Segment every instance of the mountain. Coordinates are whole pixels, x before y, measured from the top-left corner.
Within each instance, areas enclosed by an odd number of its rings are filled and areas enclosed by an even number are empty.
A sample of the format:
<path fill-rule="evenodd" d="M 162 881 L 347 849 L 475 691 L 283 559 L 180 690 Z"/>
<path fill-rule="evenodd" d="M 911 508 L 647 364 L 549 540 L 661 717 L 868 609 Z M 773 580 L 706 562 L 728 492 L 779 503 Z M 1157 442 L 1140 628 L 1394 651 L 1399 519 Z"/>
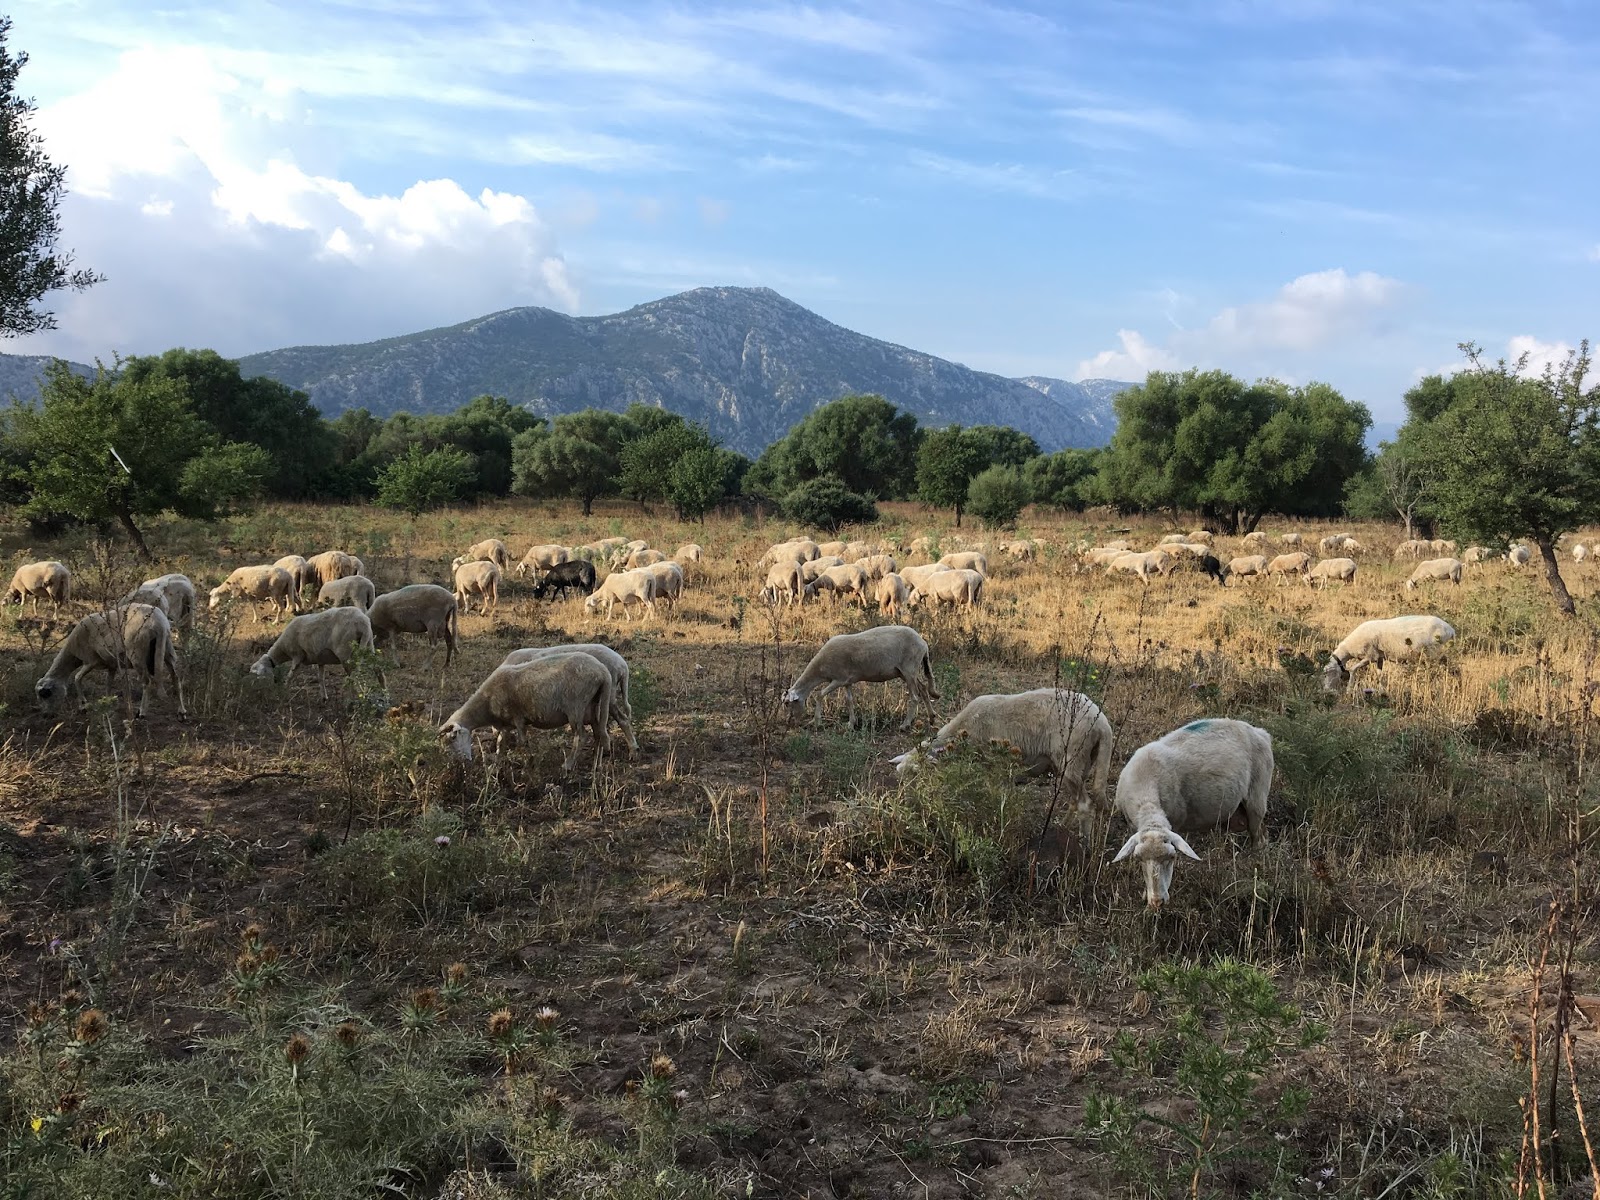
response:
<path fill-rule="evenodd" d="M 15 400 L 30 405 L 38 400 L 45 366 L 54 360 L 48 356 L 33 356 L 0 354 L 0 404 Z M 69 367 L 75 372 L 86 377 L 93 376 L 93 368 L 81 364 L 69 363 Z"/>
<path fill-rule="evenodd" d="M 664 407 L 700 423 L 732 448 L 754 456 L 820 404 L 850 393 L 876 393 L 913 412 L 922 424 L 1007 424 L 1032 434 L 1044 449 L 1105 444 L 1114 424 L 1108 396 L 1129 385 L 1100 380 L 1086 386 L 1058 380 L 1019 381 L 969 368 L 847 330 L 764 288 L 700 288 L 608 316 L 572 317 L 534 306 L 507 310 L 458 325 L 361 345 L 291 348 L 247 356 L 239 362 L 246 375 L 266 375 L 303 390 L 328 417 L 358 406 L 376 413 L 450 411 L 483 393 L 501 395 L 547 416 L 595 406 L 620 411 L 635 402 Z"/>

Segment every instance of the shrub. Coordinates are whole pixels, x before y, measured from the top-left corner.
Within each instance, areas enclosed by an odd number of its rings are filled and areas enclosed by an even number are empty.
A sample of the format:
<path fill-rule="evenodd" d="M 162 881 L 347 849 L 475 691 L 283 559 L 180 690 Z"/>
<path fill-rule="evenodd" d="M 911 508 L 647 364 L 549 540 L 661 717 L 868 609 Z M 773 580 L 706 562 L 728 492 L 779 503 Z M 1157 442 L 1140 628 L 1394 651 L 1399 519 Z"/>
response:
<path fill-rule="evenodd" d="M 841 479 L 830 475 L 811 480 L 795 488 L 784 497 L 782 504 L 783 511 L 791 519 L 804 525 L 834 531 L 843 525 L 869 523 L 878 520 L 878 510 L 872 498 L 849 490 Z"/>
<path fill-rule="evenodd" d="M 1010 527 L 1014 525 L 1019 514 L 1029 501 L 1029 491 L 1021 473 L 1016 467 L 992 466 L 973 477 L 968 488 L 967 509 L 982 520 L 988 528 Z"/>

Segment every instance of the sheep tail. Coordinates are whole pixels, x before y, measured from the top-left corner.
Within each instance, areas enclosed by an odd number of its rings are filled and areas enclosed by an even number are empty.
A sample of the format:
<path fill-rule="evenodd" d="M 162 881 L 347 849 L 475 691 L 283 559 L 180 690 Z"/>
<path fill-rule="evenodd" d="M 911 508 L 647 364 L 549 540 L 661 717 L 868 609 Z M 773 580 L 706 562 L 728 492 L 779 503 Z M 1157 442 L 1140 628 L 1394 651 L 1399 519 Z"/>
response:
<path fill-rule="evenodd" d="M 1109 776 L 1111 767 L 1113 747 L 1113 738 L 1102 731 L 1095 749 L 1094 774 L 1093 786 L 1099 802 L 1104 808 L 1109 802 Z"/>
<path fill-rule="evenodd" d="M 453 653 L 454 646 L 459 637 L 459 606 L 451 608 L 449 617 L 450 635 L 447 644 L 447 656 L 446 665 L 448 666 Z"/>
<path fill-rule="evenodd" d="M 156 675 L 158 665 L 163 656 L 165 638 L 158 635 L 149 639 L 146 652 L 145 672 L 147 678 L 154 679 Z"/>
<path fill-rule="evenodd" d="M 937 690 L 931 668 L 930 656 L 925 652 L 922 661 L 922 672 L 930 695 L 935 699 L 942 699 L 941 695 Z"/>

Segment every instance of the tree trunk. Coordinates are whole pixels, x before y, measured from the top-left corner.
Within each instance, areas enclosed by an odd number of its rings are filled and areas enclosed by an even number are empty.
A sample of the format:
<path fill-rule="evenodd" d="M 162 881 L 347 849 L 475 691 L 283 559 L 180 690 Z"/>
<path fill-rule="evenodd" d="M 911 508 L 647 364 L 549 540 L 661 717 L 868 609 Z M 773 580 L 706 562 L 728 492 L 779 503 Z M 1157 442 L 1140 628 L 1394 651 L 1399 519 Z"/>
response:
<path fill-rule="evenodd" d="M 962 515 L 962 506 L 958 504 L 955 507 L 956 525 L 957 529 L 961 527 Z"/>
<path fill-rule="evenodd" d="M 1565 615 L 1575 615 L 1575 604 L 1562 578 L 1553 540 L 1539 537 L 1536 541 L 1543 559 L 1547 582 L 1559 609 Z"/>
<path fill-rule="evenodd" d="M 584 496 L 582 502 L 582 515 L 587 517 L 592 515 L 592 508 L 593 498 L 588 496 Z"/>
<path fill-rule="evenodd" d="M 140 557 L 146 561 L 150 561 L 153 557 L 143 536 L 132 518 L 132 514 L 126 510 L 122 510 L 118 514 L 119 521 L 133 542 Z"/>
<path fill-rule="evenodd" d="M 1412 511 L 1409 509 L 1404 509 L 1401 514 L 1404 518 L 1405 524 L 1405 539 L 1409 541 L 1415 539 L 1414 525 Z"/>

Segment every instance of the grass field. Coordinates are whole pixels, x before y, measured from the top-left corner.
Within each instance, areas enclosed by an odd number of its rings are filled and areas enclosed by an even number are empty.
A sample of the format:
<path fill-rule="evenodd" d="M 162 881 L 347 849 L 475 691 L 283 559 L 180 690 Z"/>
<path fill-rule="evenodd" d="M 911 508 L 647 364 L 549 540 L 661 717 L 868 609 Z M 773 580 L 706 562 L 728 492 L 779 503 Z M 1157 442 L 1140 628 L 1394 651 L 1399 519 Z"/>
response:
<path fill-rule="evenodd" d="M 978 613 L 911 614 L 931 646 L 942 722 L 974 695 L 1064 683 L 1096 698 L 1117 730 L 1116 767 L 1140 745 L 1200 715 L 1243 717 L 1274 733 L 1278 769 L 1262 851 L 1218 834 L 1195 841 L 1204 862 L 1180 865 L 1168 909 L 1147 914 L 1138 869 L 1105 864 L 1125 825 L 1085 855 L 1064 833 L 1051 782 L 1020 782 L 1003 750 L 969 747 L 902 787 L 887 761 L 930 731 L 900 734 L 903 688 L 863 685 L 867 729 L 795 723 L 777 698 L 824 637 L 879 620 L 843 606 L 770 610 L 756 601 L 758 556 L 794 529 L 744 518 L 684 526 L 629 506 L 596 513 L 506 504 L 407 520 L 370 508 L 275 507 L 213 527 L 177 522 L 153 531 L 157 569 L 85 538 L 31 545 L 19 525 L 3 529 L 7 565 L 53 556 L 71 564 L 81 613 L 166 570 L 210 586 L 234 566 L 338 547 L 362 556 L 380 587 L 448 578 L 448 559 L 479 538 L 574 544 L 617 533 L 707 551 L 678 610 L 646 623 L 586 618 L 580 600 L 542 605 L 509 579 L 496 614 L 466 616 L 454 664 L 416 644 L 324 703 L 310 671 L 283 684 L 244 673 L 277 632 L 240 610 L 206 611 L 180 640 L 191 721 L 164 696 L 136 723 L 97 677 L 88 714 L 39 715 L 31 691 L 68 622 L 8 608 L 0 622 L 0 1018 L 10 1036 L 0 1067 L 0 1197 L 1063 1197 L 1224 1196 L 1473 1197 L 1515 1194 L 1534 1050 L 1540 1155 L 1520 1168 L 1555 1196 L 1590 1171 L 1570 1078 L 1587 1088 L 1597 1063 L 1592 748 L 1597 568 L 1567 566 L 1581 616 L 1562 622 L 1535 573 L 1473 566 L 1463 584 L 1403 593 L 1395 529 L 1354 527 L 1368 552 L 1351 587 L 1218 586 L 1195 573 L 1143 585 L 1077 569 L 1067 547 L 1112 536 L 1104 520 L 1029 514 L 1022 529 L 1047 543 L 1036 563 L 997 563 Z M 544 733 L 502 762 L 448 760 L 433 730 L 511 648 L 565 641 L 609 640 L 630 662 L 643 753 L 561 775 L 562 738 Z M 1322 695 L 1317 670 L 1336 641 L 1363 619 L 1421 611 L 1444 616 L 1460 633 L 1441 665 L 1370 672 L 1338 703 Z M 891 504 L 871 537 L 956 536 L 942 516 Z M 1151 545 L 1164 529 L 1147 521 L 1122 536 Z"/>

